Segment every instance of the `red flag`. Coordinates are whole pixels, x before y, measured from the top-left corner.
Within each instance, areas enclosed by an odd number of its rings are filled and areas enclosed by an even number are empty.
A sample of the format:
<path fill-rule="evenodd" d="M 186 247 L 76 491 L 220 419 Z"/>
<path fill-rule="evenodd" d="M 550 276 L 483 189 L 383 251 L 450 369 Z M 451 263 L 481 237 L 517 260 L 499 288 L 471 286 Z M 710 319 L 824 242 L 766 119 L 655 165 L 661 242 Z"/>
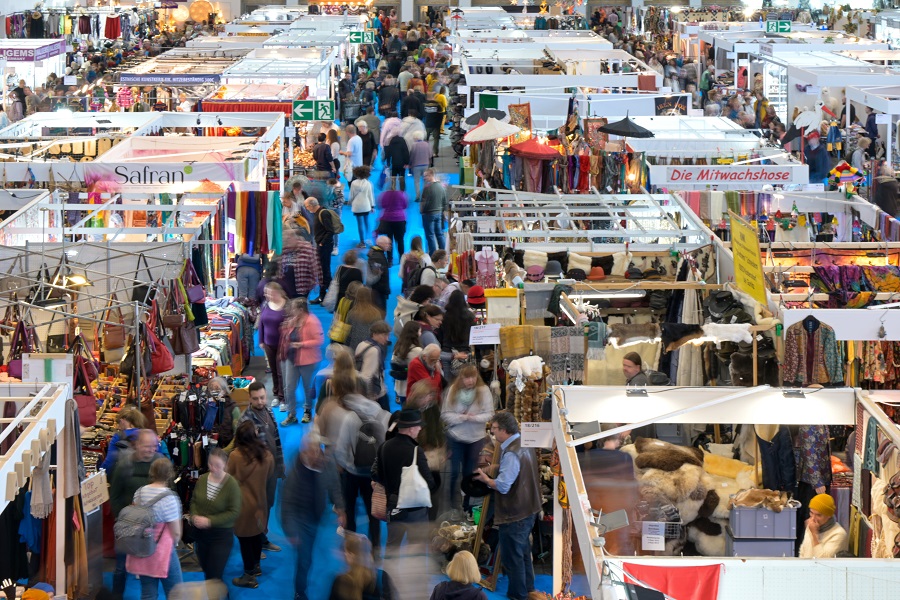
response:
<path fill-rule="evenodd" d="M 623 563 L 623 567 L 627 575 L 632 575 L 626 579 L 628 583 L 641 584 L 653 587 L 675 600 L 717 600 L 719 579 L 722 564 L 703 566 L 679 567 L 669 567 L 653 566 L 631 563 Z"/>

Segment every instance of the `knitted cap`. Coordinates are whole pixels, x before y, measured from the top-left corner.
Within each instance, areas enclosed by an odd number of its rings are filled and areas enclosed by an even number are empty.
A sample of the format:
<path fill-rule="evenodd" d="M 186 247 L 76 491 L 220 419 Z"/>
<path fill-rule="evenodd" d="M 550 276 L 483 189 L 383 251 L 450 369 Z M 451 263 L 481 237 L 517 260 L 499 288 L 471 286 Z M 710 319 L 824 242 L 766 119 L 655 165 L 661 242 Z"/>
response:
<path fill-rule="evenodd" d="M 819 494 L 812 498 L 809 503 L 809 509 L 817 512 L 827 517 L 832 517 L 837 509 L 833 498 L 828 494 Z"/>

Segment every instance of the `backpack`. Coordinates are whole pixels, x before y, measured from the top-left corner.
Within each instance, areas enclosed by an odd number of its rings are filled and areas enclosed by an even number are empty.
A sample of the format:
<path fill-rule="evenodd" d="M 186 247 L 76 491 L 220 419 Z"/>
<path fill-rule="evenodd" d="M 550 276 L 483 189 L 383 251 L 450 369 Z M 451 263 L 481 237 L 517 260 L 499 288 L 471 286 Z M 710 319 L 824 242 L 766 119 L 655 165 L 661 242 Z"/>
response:
<path fill-rule="evenodd" d="M 333 210 L 326 208 L 320 208 L 319 223 L 328 231 L 336 235 L 342 233 L 344 230 L 344 226 L 338 214 Z M 330 222 L 327 226 L 321 213 L 328 213 Z"/>
<path fill-rule="evenodd" d="M 147 504 L 134 504 L 124 507 L 120 512 L 114 524 L 115 548 L 116 553 L 129 555 L 141 558 L 152 556 L 162 535 L 162 530 L 157 538 L 153 535 L 154 529 L 157 524 L 153 511 L 153 506 L 163 498 L 176 495 L 171 490 L 167 490 Z"/>
<path fill-rule="evenodd" d="M 369 472 L 375 461 L 378 448 L 385 440 L 386 430 L 383 424 L 377 419 L 367 419 L 362 421 L 357 433 L 354 451 L 354 466 L 361 471 Z"/>
<path fill-rule="evenodd" d="M 408 273 L 408 278 L 404 278 L 403 283 L 405 292 L 411 291 L 414 288 L 421 284 L 422 275 L 426 269 L 431 269 L 436 272 L 433 266 L 417 266 L 415 269 Z"/>

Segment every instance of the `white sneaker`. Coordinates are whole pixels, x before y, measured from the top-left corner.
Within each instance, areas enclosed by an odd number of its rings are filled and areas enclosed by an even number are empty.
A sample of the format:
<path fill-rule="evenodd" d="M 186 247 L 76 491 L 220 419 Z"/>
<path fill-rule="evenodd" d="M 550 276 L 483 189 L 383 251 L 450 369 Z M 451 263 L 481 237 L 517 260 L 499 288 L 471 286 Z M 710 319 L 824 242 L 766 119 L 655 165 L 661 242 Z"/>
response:
<path fill-rule="evenodd" d="M 271 406 L 271 407 L 273 410 L 279 407 L 280 402 L 276 399 L 272 401 Z"/>
<path fill-rule="evenodd" d="M 338 256 L 339 254 L 339 249 L 336 247 L 335 247 L 332 252 L 333 257 L 334 256 Z"/>

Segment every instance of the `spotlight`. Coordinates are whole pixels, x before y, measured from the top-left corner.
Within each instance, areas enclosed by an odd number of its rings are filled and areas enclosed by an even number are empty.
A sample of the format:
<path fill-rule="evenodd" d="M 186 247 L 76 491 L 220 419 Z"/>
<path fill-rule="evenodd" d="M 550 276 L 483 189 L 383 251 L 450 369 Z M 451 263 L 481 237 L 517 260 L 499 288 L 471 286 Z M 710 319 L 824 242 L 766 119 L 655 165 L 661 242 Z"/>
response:
<path fill-rule="evenodd" d="M 201 125 L 201 119 L 199 115 L 198 114 L 196 121 L 196 125 L 199 126 Z"/>
<path fill-rule="evenodd" d="M 223 126 L 223 122 L 221 118 L 219 117 L 217 117 L 217 123 L 219 126 Z"/>

